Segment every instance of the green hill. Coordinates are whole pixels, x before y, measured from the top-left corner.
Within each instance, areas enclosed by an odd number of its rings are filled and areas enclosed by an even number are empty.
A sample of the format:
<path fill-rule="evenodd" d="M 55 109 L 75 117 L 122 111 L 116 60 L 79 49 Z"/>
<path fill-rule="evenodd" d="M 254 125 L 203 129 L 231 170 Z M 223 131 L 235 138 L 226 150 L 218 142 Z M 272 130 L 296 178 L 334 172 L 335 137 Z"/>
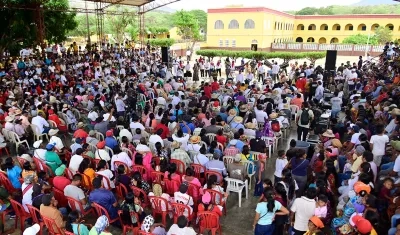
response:
<path fill-rule="evenodd" d="M 304 8 L 298 11 L 291 11 L 287 13 L 298 15 L 329 15 L 352 14 L 400 14 L 400 4 L 381 4 L 379 5 L 366 5 L 362 6 L 356 5 L 345 6 L 333 5 L 319 8 L 309 7 Z"/>

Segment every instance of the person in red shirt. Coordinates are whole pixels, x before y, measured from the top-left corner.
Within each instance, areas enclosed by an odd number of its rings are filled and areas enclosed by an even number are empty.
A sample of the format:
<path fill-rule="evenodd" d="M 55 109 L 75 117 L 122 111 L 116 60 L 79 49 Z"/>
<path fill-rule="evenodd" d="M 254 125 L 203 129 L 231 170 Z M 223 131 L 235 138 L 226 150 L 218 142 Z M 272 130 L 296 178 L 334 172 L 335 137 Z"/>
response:
<path fill-rule="evenodd" d="M 211 203 L 211 196 L 209 192 L 206 192 L 202 197 L 202 204 L 201 202 L 198 206 L 198 212 L 208 211 L 213 212 L 215 212 L 219 217 L 222 216 L 222 212 L 218 205 L 215 205 Z M 218 226 L 216 225 L 220 222 L 218 220 L 211 222 L 211 226 Z M 200 225 L 202 222 L 203 221 L 200 221 Z"/>
<path fill-rule="evenodd" d="M 214 78 L 214 82 L 211 84 L 211 88 L 212 92 L 217 91 L 220 89 L 219 82 L 218 84 L 217 78 Z"/>
<path fill-rule="evenodd" d="M 304 92 L 305 88 L 307 81 L 304 77 L 304 73 L 301 73 L 299 76 L 299 77 L 296 82 L 296 85 L 297 89 L 301 89 L 302 92 L 303 90 Z"/>
<path fill-rule="evenodd" d="M 160 136 L 162 139 L 166 139 L 169 136 L 170 132 L 169 134 L 169 129 L 166 124 L 168 123 L 167 119 L 163 118 L 159 124 L 155 127 L 155 129 L 156 133 L 158 129 L 162 129 L 163 131 Z"/>
<path fill-rule="evenodd" d="M 380 92 L 380 94 L 376 100 L 375 101 L 373 105 L 375 106 L 380 103 L 384 100 L 388 98 L 388 96 L 387 91 L 388 91 L 386 87 L 383 87 Z"/>
<path fill-rule="evenodd" d="M 314 172 L 317 173 L 322 172 L 324 167 L 324 162 L 325 156 L 324 158 L 324 153 L 322 150 L 319 155 L 317 160 L 315 162 L 313 168 L 314 168 Z"/>
<path fill-rule="evenodd" d="M 223 132 L 221 128 L 220 131 L 219 129 L 215 138 L 217 142 L 223 144 L 225 146 L 227 142 L 227 137 L 223 135 Z"/>
<path fill-rule="evenodd" d="M 62 165 L 56 169 L 54 173 L 55 173 L 56 176 L 54 177 L 53 182 L 54 187 L 62 191 L 64 191 L 64 189 L 67 185 L 71 184 L 71 182 L 68 178 L 64 176 L 64 173 L 66 169 L 66 166 L 64 165 Z"/>
<path fill-rule="evenodd" d="M 76 138 L 81 138 L 85 140 L 86 140 L 87 136 L 88 138 L 88 133 L 82 128 L 84 128 L 84 124 L 83 122 L 79 122 L 77 125 L 77 129 L 78 128 L 74 133 L 73 137 Z"/>
<path fill-rule="evenodd" d="M 212 87 L 208 85 L 210 84 L 206 83 L 205 83 L 204 87 L 203 87 L 205 95 L 206 96 L 210 99 L 211 99 Z"/>
<path fill-rule="evenodd" d="M 62 121 L 61 120 L 54 112 L 54 110 L 50 109 L 48 111 L 49 117 L 48 115 L 48 120 L 51 121 L 55 122 L 56 126 L 60 131 L 65 132 L 69 129 L 68 128 L 66 124 Z"/>

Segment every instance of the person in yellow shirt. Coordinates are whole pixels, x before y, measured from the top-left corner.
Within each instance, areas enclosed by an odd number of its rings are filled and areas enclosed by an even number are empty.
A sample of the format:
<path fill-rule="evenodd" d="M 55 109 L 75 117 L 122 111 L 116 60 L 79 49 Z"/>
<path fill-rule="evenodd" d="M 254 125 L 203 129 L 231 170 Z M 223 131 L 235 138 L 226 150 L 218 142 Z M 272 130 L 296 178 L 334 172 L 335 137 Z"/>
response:
<path fill-rule="evenodd" d="M 352 157 L 354 162 L 353 163 L 351 168 L 352 172 L 357 173 L 359 168 L 362 163 L 362 154 L 364 153 L 365 149 L 363 146 L 359 145 L 356 148 L 354 153 Z"/>

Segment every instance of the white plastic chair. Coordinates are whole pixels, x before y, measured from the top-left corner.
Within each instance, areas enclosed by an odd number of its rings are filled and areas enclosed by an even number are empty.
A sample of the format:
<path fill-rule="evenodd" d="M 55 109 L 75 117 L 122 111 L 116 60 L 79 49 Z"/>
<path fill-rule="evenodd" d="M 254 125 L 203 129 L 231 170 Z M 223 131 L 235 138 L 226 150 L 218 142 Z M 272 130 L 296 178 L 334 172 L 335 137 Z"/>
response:
<path fill-rule="evenodd" d="M 205 156 L 206 156 L 210 159 L 208 160 L 213 160 L 213 154 L 207 153 L 209 154 L 205 154 Z"/>
<path fill-rule="evenodd" d="M 296 105 L 290 105 L 290 108 L 292 116 L 294 116 L 296 119 L 296 116 L 299 110 L 299 107 Z"/>
<path fill-rule="evenodd" d="M 124 129 L 124 126 L 122 125 L 117 125 L 117 129 L 120 131 Z"/>
<path fill-rule="evenodd" d="M 233 163 L 235 158 L 234 156 L 223 156 L 223 161 L 226 166 L 229 164 Z"/>
<path fill-rule="evenodd" d="M 98 132 L 96 132 L 95 135 L 96 139 L 98 139 L 100 141 L 104 141 L 104 135 L 102 133 Z"/>
<path fill-rule="evenodd" d="M 53 121 L 52 120 L 48 120 L 48 122 L 51 128 L 57 128 L 57 124 Z"/>
<path fill-rule="evenodd" d="M 265 142 L 266 146 L 268 149 L 268 155 L 269 153 L 268 157 L 271 157 L 272 150 L 274 142 L 274 138 L 268 137 L 263 136 L 261 139 Z"/>
<path fill-rule="evenodd" d="M 201 140 L 200 145 L 205 147 L 206 150 L 208 148 L 206 143 L 203 141 L 202 142 Z"/>
<path fill-rule="evenodd" d="M 196 157 L 199 153 L 199 152 L 194 150 L 190 150 L 188 151 L 189 157 L 190 157 L 193 162 L 195 158 L 195 155 Z"/>
<path fill-rule="evenodd" d="M 29 142 L 28 144 L 27 140 L 22 140 L 22 141 L 20 140 L 18 135 L 14 132 L 10 131 L 8 133 L 12 140 L 12 141 L 16 146 L 16 148 L 17 152 L 18 150 L 19 145 L 24 144 L 29 148 Z"/>
<path fill-rule="evenodd" d="M 245 164 L 247 173 L 249 177 L 249 179 L 248 188 L 251 189 L 251 183 L 252 179 L 255 174 L 255 169 L 256 171 L 255 167 L 256 167 L 254 163 L 251 161 L 247 161 Z M 248 173 L 251 172 L 253 173 Z"/>
<path fill-rule="evenodd" d="M 88 148 L 94 155 L 96 153 L 98 149 L 96 145 L 89 143 L 88 144 Z"/>
<path fill-rule="evenodd" d="M 241 203 L 242 193 L 243 189 L 245 189 L 246 197 L 247 200 L 248 198 L 248 184 L 247 180 L 243 182 L 243 181 L 236 179 L 226 177 L 225 179 L 227 183 L 227 187 L 226 190 L 229 194 L 229 192 L 234 192 L 238 193 L 239 201 L 239 207 L 241 207 Z"/>
<path fill-rule="evenodd" d="M 31 126 L 34 136 L 35 141 L 37 141 L 41 139 L 42 139 L 43 135 L 44 136 L 48 139 L 46 140 L 49 140 L 48 134 L 46 133 L 40 133 L 40 130 L 38 126 L 34 124 L 29 125 Z"/>
<path fill-rule="evenodd" d="M 130 158 L 132 158 L 133 154 L 133 152 L 129 149 L 124 147 L 120 149 L 122 150 L 120 151 L 127 153 Z"/>
<path fill-rule="evenodd" d="M 217 134 L 209 133 L 205 135 L 209 138 L 210 142 L 214 141 L 214 140 L 216 136 L 216 135 Z"/>
<path fill-rule="evenodd" d="M 259 156 L 262 155 L 263 155 L 263 153 L 252 151 L 250 151 L 250 153 L 252 156 L 253 161 L 258 161 L 259 160 Z"/>
<path fill-rule="evenodd" d="M 112 157 L 114 154 L 113 150 L 109 147 L 107 146 L 105 146 L 105 150 L 110 154 L 110 152 Z"/>
<path fill-rule="evenodd" d="M 81 116 L 79 110 L 74 108 L 71 110 L 73 114 L 77 120 L 80 120 Z"/>

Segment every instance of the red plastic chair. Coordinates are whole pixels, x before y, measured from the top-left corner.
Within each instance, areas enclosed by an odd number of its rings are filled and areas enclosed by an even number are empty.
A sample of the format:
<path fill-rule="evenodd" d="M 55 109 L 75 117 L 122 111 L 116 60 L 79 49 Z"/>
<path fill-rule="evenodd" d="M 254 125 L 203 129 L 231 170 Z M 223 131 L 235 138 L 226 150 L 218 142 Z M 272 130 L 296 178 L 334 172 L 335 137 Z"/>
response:
<path fill-rule="evenodd" d="M 55 177 L 55 174 L 51 168 L 45 164 L 42 164 L 43 170 L 44 171 L 50 176 L 48 177 Z"/>
<path fill-rule="evenodd" d="M 136 172 L 137 171 L 141 174 L 142 178 L 146 175 L 146 168 L 144 166 L 140 165 L 134 165 L 132 168 L 132 172 Z"/>
<path fill-rule="evenodd" d="M 119 217 L 116 218 L 112 220 L 111 219 L 108 212 L 105 208 L 98 204 L 94 202 L 92 202 L 92 206 L 93 206 L 98 216 L 105 215 L 108 219 L 110 224 L 114 223 L 115 222 L 119 221 Z"/>
<path fill-rule="evenodd" d="M 18 220 L 20 221 L 20 227 L 21 231 L 24 231 L 24 224 L 26 219 L 31 218 L 31 215 L 25 211 L 25 210 L 22 205 L 18 202 L 12 199 L 10 199 L 10 202 L 14 211 L 16 215 L 15 222 L 15 229 L 17 228 Z"/>
<path fill-rule="evenodd" d="M 120 210 L 118 212 L 119 218 L 122 224 L 123 231 L 122 234 L 125 235 L 128 231 L 132 230 L 133 234 L 137 234 L 141 227 L 141 223 L 139 222 L 139 218 L 138 214 L 134 212 L 130 212 L 130 216 L 132 217 L 136 217 L 136 219 L 138 226 L 136 226 L 136 227 L 131 224 L 127 225 L 123 224 L 122 216 L 123 212 L 124 211 Z"/>
<path fill-rule="evenodd" d="M 1 183 L 8 192 L 10 194 L 11 194 L 17 191 L 18 190 L 14 188 L 12 184 L 8 178 L 8 176 L 3 173 L 0 173 L 0 181 Z"/>
<path fill-rule="evenodd" d="M 10 208 L 8 209 L 7 209 L 4 211 L 0 213 L 2 223 L 5 227 L 6 222 L 6 218 L 5 220 L 7 214 L 11 213 L 13 210 L 14 209 Z M 8 234 L 12 234 L 15 230 L 16 229 L 10 229 L 12 230 L 4 231 L 4 233 Z M 1 200 L 0 199 L 0 204 L 4 204 L 5 203 Z"/>
<path fill-rule="evenodd" d="M 135 196 L 140 198 L 143 199 L 142 202 L 142 207 L 145 208 L 150 206 L 149 199 L 145 191 L 135 186 L 131 186 L 132 191 Z"/>
<path fill-rule="evenodd" d="M 210 175 L 216 175 L 219 183 L 222 183 L 224 178 L 223 178 L 222 174 L 216 171 L 208 170 L 209 171 L 205 171 L 205 175 L 206 181 Z"/>
<path fill-rule="evenodd" d="M 74 174 L 69 168 L 65 168 L 65 173 L 64 174 L 68 179 L 72 180 L 72 179 L 74 175 Z"/>
<path fill-rule="evenodd" d="M 42 215 L 41 214 L 44 223 L 46 226 L 48 230 L 48 234 L 59 235 L 60 235 L 64 234 L 62 229 L 58 227 L 54 219 L 49 218 Z"/>
<path fill-rule="evenodd" d="M 171 159 L 170 162 L 171 163 L 175 163 L 177 167 L 176 175 L 177 174 L 181 175 L 180 176 L 184 175 L 186 171 L 185 167 L 185 163 L 179 160 L 175 159 Z"/>
<path fill-rule="evenodd" d="M 101 174 L 95 173 L 95 175 L 96 177 L 101 176 L 103 178 L 103 182 L 104 182 L 104 178 L 105 179 L 107 183 L 106 184 L 108 185 L 104 185 L 105 188 L 110 190 L 111 188 L 111 184 L 110 179 Z"/>
<path fill-rule="evenodd" d="M 199 233 L 202 234 L 204 230 L 211 230 L 212 234 L 212 235 L 216 235 L 217 231 L 220 235 L 222 235 L 222 230 L 221 226 L 219 222 L 219 217 L 217 213 L 208 211 L 203 211 L 205 212 L 198 212 L 198 216 L 197 217 L 199 220 Z"/>
<path fill-rule="evenodd" d="M 93 159 L 92 166 L 93 164 L 96 169 L 98 165 L 101 160 L 102 159 Z M 108 169 L 108 164 L 106 164 L 106 168 Z"/>
<path fill-rule="evenodd" d="M 54 187 L 53 188 L 54 196 L 57 201 L 58 201 L 58 205 L 61 207 L 67 207 L 68 203 L 68 201 L 65 195 L 64 196 L 64 192 Z"/>
<path fill-rule="evenodd" d="M 118 167 L 121 165 L 123 165 L 125 168 L 127 172 L 127 174 L 130 174 L 131 172 L 131 170 L 127 164 L 123 162 L 119 161 L 115 161 L 114 164 L 114 171 L 117 172 Z"/>
<path fill-rule="evenodd" d="M 89 191 L 89 192 L 93 190 L 93 186 L 89 176 L 85 174 L 78 173 L 76 173 L 81 175 L 83 179 L 81 183 L 82 187 L 83 187 Z"/>
<path fill-rule="evenodd" d="M 200 187 L 199 187 L 196 185 L 192 183 L 189 183 L 188 190 L 187 194 L 193 198 L 194 204 L 194 208 L 197 209 L 198 204 L 201 198 L 200 195 Z"/>
<path fill-rule="evenodd" d="M 20 157 L 17 157 L 17 159 L 19 163 L 21 168 L 23 169 L 23 166 L 25 162 L 26 162 L 28 161 Z"/>
<path fill-rule="evenodd" d="M 117 185 L 116 186 L 116 193 L 118 198 L 122 200 L 125 199 L 126 194 L 127 196 L 128 191 L 125 185 L 124 185 L 120 183 Z"/>
<path fill-rule="evenodd" d="M 170 196 L 174 196 L 174 193 L 178 191 L 179 190 L 180 182 L 179 182 L 175 180 L 169 180 L 168 178 L 164 178 L 163 180 L 165 189 L 165 193 L 169 194 Z"/>
<path fill-rule="evenodd" d="M 162 180 L 163 182 L 164 173 L 162 172 L 157 171 L 153 171 L 152 173 L 151 171 L 151 176 L 153 180 L 153 184 L 159 184 L 161 185 Z"/>
<path fill-rule="evenodd" d="M 226 202 L 223 200 L 224 196 L 221 192 L 215 190 L 209 189 L 205 189 L 204 192 L 209 192 L 211 196 L 211 203 L 215 205 L 219 205 L 223 207 L 223 212 L 225 216 L 227 213 L 226 206 Z"/>
<path fill-rule="evenodd" d="M 176 225 L 178 217 L 182 215 L 185 215 L 185 212 L 187 212 L 188 216 L 184 216 L 187 217 L 188 221 L 192 221 L 194 217 L 194 213 L 192 212 L 191 214 L 191 209 L 189 206 L 179 203 L 171 203 L 173 210 L 174 222 Z"/>
<path fill-rule="evenodd" d="M 194 176 L 199 179 L 199 180 L 202 184 L 203 185 L 205 183 L 206 179 L 204 176 L 204 172 L 206 172 L 206 168 L 203 165 L 199 164 L 191 164 L 190 166 L 192 167 L 195 173 Z M 203 177 L 202 175 L 203 172 Z"/>
<path fill-rule="evenodd" d="M 149 196 L 150 204 L 151 202 L 152 211 L 152 215 L 155 219 L 157 214 L 162 216 L 162 224 L 165 226 L 167 226 L 166 217 L 167 217 L 168 209 L 168 201 L 165 199 L 161 197 Z M 165 206 L 166 211 L 163 211 L 162 205 L 164 204 Z"/>
<path fill-rule="evenodd" d="M 40 228 L 39 235 L 42 235 L 44 226 L 44 223 L 40 216 L 40 211 L 35 207 L 31 205 L 28 204 L 26 205 L 28 209 L 30 214 L 32 217 L 34 223 L 36 223 L 40 225 Z"/>
<path fill-rule="evenodd" d="M 72 211 L 79 211 L 82 215 L 83 216 L 87 216 L 85 215 L 91 214 L 96 215 L 94 208 L 90 208 L 89 210 L 85 210 L 83 206 L 81 201 L 77 200 L 74 198 L 70 197 L 66 197 L 67 200 L 70 207 Z"/>
<path fill-rule="evenodd" d="M 35 157 L 33 157 L 33 160 L 36 166 L 36 170 L 38 174 L 43 168 L 44 170 L 43 165 L 46 165 L 44 164 L 46 163 L 41 160 Z"/>
<path fill-rule="evenodd" d="M 69 232 L 65 230 L 64 231 L 65 235 L 76 235 L 73 233 Z"/>

